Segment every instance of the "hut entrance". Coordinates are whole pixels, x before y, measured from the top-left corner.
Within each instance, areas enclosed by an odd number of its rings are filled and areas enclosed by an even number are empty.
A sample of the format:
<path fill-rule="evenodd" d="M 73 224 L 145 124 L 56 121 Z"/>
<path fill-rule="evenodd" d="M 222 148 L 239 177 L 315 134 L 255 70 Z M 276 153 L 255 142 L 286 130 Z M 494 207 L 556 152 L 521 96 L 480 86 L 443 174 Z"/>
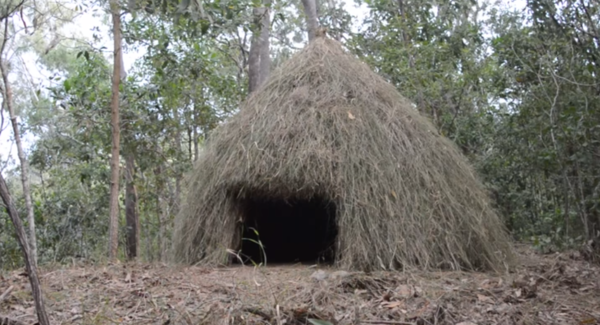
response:
<path fill-rule="evenodd" d="M 263 249 L 267 260 L 267 265 L 271 263 L 293 263 L 297 262 L 310 263 L 332 263 L 335 256 L 334 247 L 337 234 L 337 226 L 335 220 L 336 209 L 334 203 L 322 199 L 302 200 L 291 200 L 263 199 L 251 198 L 242 203 L 242 209 L 244 224 L 243 237 L 241 245 L 242 252 L 241 256 L 250 263 L 250 259 L 257 263 L 264 262 Z M 262 244 L 263 248 L 257 243 L 259 239 Z M 254 233 L 254 228 L 259 234 Z"/>

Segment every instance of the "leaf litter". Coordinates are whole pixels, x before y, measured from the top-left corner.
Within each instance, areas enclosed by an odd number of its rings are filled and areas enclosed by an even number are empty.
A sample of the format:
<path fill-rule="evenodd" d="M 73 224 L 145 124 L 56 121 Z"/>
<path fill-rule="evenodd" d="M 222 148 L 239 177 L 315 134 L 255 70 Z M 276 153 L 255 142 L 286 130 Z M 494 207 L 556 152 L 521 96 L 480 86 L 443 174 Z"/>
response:
<path fill-rule="evenodd" d="M 306 265 L 284 265 L 263 267 L 239 266 L 218 268 L 173 266 L 162 264 L 125 263 L 99 266 L 83 265 L 51 269 L 43 268 L 40 273 L 49 316 L 53 324 L 272 324 L 276 325 L 323 324 L 454 324 L 468 325 L 493 324 L 600 324 L 600 266 L 586 262 L 576 251 L 541 256 L 525 246 L 518 249 L 521 262 L 516 271 L 508 274 L 453 272 L 350 272 Z M 0 324 L 35 324 L 34 306 L 27 277 L 21 269 L 0 274 Z"/>

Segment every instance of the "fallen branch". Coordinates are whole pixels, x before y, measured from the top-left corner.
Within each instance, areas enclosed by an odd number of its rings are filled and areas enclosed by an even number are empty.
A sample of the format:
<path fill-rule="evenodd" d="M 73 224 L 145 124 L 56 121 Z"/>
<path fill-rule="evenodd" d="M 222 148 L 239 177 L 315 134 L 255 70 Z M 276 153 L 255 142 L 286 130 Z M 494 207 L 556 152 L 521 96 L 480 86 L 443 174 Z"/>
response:
<path fill-rule="evenodd" d="M 362 324 L 373 324 L 392 325 L 414 325 L 418 324 L 413 322 L 393 321 L 375 320 L 373 321 L 361 321 Z"/>
<path fill-rule="evenodd" d="M 8 289 L 3 292 L 0 296 L 0 302 L 6 299 L 10 293 L 11 293 L 14 288 L 13 286 L 10 286 Z"/>
<path fill-rule="evenodd" d="M 8 317 L 6 316 L 0 315 L 0 325 L 26 325 L 25 323 Z"/>
<path fill-rule="evenodd" d="M 257 308 L 245 308 L 244 311 L 261 317 L 267 321 L 271 321 L 272 320 L 272 316 L 271 316 L 265 312 L 262 311 Z"/>

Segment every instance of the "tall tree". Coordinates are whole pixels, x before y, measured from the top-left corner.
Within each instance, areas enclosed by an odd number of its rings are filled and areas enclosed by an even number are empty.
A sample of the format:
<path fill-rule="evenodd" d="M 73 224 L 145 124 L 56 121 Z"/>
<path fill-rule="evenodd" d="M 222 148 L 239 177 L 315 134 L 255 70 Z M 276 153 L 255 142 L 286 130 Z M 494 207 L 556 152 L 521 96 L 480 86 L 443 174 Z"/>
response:
<path fill-rule="evenodd" d="M 269 39 L 270 35 L 270 10 L 271 0 L 264 0 L 263 7 L 253 8 L 254 22 L 254 29 L 249 56 L 249 93 L 251 93 L 257 89 L 268 77 L 271 62 L 270 57 L 270 43 Z"/>
<path fill-rule="evenodd" d="M 29 165 L 22 145 L 21 136 L 14 107 L 13 94 L 11 83 L 9 79 L 9 64 L 6 52 L 6 46 L 9 41 L 14 38 L 9 35 L 10 16 L 22 9 L 24 1 L 22 1 L 13 7 L 11 1 L 0 14 L 2 15 L 0 21 L 4 22 L 2 42 L 0 46 L 0 70 L 3 82 L 2 93 L 3 99 L 3 105 L 8 111 L 11 122 L 21 168 L 21 179 L 27 212 L 27 219 L 29 227 L 29 254 L 31 255 L 33 266 L 37 266 L 37 247 L 34 212 L 31 196 L 29 174 Z"/>
<path fill-rule="evenodd" d="M 271 4 L 271 0 L 265 0 L 264 3 L 265 6 L 261 21 L 260 42 L 260 66 L 259 85 L 263 84 L 267 80 L 270 73 L 271 62 L 270 53 L 270 34 L 271 22 L 270 20 L 271 12 L 270 8 Z"/>
<path fill-rule="evenodd" d="M 138 255 L 139 239 L 139 216 L 137 203 L 138 199 L 135 183 L 135 162 L 133 153 L 128 153 L 126 157 L 126 186 L 125 203 L 126 215 L 127 237 L 127 245 L 126 249 L 127 253 L 127 258 L 131 260 L 135 259 Z"/>
<path fill-rule="evenodd" d="M 8 214 L 11 219 L 16 231 L 18 241 L 23 253 L 26 267 L 32 290 L 32 294 L 34 299 L 39 325 L 49 325 L 50 323 L 45 310 L 43 295 L 40 285 L 37 270 L 37 266 L 30 252 L 29 246 L 27 242 L 25 232 L 17 211 L 12 199 L 6 183 L 1 173 L 0 176 L 0 196 L 6 208 Z"/>
<path fill-rule="evenodd" d="M 317 32 L 318 25 L 317 5 L 316 0 L 302 0 L 302 2 L 307 21 L 307 28 L 308 32 L 309 42 L 311 42 L 315 39 Z"/>
<path fill-rule="evenodd" d="M 260 46 L 261 44 L 259 35 L 260 31 L 259 25 L 260 19 L 260 13 L 262 8 L 254 8 L 255 23 L 257 22 L 254 27 L 255 29 L 252 36 L 249 55 L 248 58 L 248 92 L 252 93 L 259 87 L 260 63 Z"/>
<path fill-rule="evenodd" d="M 164 173 L 164 169 L 160 164 L 155 168 L 154 173 L 156 180 L 156 189 L 157 209 L 156 207 L 158 226 L 159 224 L 158 238 L 159 260 L 164 261 L 166 260 L 167 246 L 167 234 L 168 220 L 170 216 L 170 209 L 166 195 L 166 182 Z"/>
<path fill-rule="evenodd" d="M 24 229 L 4 178 L 0 172 L 0 196 L 8 214 L 14 226 L 18 241 L 24 257 L 26 268 L 30 282 L 39 324 L 44 325 L 50 325 L 45 309 L 43 295 L 39 282 L 37 267 L 37 255 L 34 217 L 29 185 L 28 164 L 23 151 L 17 120 L 13 105 L 13 96 L 10 82 L 8 76 L 9 65 L 5 53 L 7 43 L 11 38 L 9 34 L 10 17 L 23 8 L 24 0 L 14 4 L 12 1 L 0 8 L 0 23 L 4 23 L 2 42 L 0 46 L 0 68 L 4 85 L 2 86 L 3 105 L 9 112 L 15 140 L 21 165 L 21 176 L 30 225 L 30 235 L 28 243 Z"/>
<path fill-rule="evenodd" d="M 109 230 L 109 258 L 114 261 L 117 257 L 118 249 L 119 204 L 118 198 L 119 194 L 119 178 L 120 139 L 119 104 L 119 88 L 121 77 L 124 76 L 122 72 L 121 24 L 120 9 L 118 1 L 110 0 L 110 7 L 113 23 L 114 59 L 112 82 L 111 113 L 112 137 L 111 166 L 110 194 L 109 211 L 110 215 Z"/>

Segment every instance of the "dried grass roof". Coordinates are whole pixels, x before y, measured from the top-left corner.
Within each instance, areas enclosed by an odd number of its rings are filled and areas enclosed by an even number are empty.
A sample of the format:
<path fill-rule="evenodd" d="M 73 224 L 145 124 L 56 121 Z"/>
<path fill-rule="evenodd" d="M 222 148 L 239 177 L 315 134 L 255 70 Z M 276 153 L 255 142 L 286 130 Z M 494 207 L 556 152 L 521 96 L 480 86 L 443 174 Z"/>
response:
<path fill-rule="evenodd" d="M 173 249 L 175 260 L 186 263 L 222 263 L 227 261 L 227 248 L 233 247 L 238 240 L 239 198 L 251 196 L 271 197 L 281 199 L 309 199 L 316 196 L 336 203 L 339 233 L 336 243 L 336 266 L 349 269 L 395 269 L 401 267 L 502 270 L 510 262 L 513 255 L 510 241 L 499 218 L 490 205 L 487 193 L 469 164 L 452 142 L 440 135 L 429 121 L 423 117 L 390 85 L 361 62 L 345 52 L 338 42 L 321 36 L 272 73 L 269 80 L 242 105 L 240 112 L 214 131 L 188 180 L 187 200 L 176 220 Z"/>

